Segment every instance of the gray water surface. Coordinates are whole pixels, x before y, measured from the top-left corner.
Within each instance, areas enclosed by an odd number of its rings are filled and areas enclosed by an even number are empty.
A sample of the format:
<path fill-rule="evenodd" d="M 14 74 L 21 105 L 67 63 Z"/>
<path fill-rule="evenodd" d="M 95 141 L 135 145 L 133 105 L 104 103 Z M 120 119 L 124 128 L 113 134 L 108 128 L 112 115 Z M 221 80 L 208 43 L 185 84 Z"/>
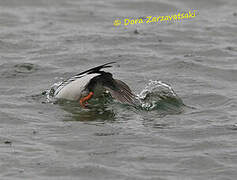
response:
<path fill-rule="evenodd" d="M 235 0 L 167 1 L 126 1 L 104 0 L 100 1 L 58 0 L 0 0 L 0 164 L 0 179 L 46 179 L 119 180 L 144 180 L 209 179 L 222 180 L 236 179 L 237 175 L 237 75 L 237 4 Z M 186 106 L 179 112 L 165 110 L 161 114 L 159 110 L 146 111 L 132 108 L 116 103 L 112 103 L 94 110 L 82 110 L 75 104 L 51 104 L 42 93 L 55 83 L 87 69 L 111 61 L 116 61 L 119 63 L 109 70 L 117 78 L 126 82 L 136 94 L 140 93 L 150 81 L 160 80 L 169 84 L 179 96 Z M 179 11 L 187 11 L 195 8 L 199 14 L 194 18 L 172 23 L 146 24 L 113 27 L 113 19 L 124 17 L 163 16 L 175 14 Z"/>

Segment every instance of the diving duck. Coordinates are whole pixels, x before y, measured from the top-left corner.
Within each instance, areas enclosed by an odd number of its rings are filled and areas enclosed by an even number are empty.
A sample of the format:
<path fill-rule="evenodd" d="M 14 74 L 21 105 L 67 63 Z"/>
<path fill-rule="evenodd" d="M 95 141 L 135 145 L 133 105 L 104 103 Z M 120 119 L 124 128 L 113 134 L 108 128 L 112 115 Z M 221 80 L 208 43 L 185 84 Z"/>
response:
<path fill-rule="evenodd" d="M 110 62 L 90 69 L 80 73 L 62 82 L 61 83 L 54 92 L 54 97 L 57 99 L 65 99 L 69 100 L 78 101 L 83 108 L 86 108 L 89 100 L 100 96 L 104 93 L 110 93 L 112 97 L 122 103 L 134 105 L 135 96 L 132 92 L 127 84 L 120 80 L 114 79 L 111 73 L 103 71 L 103 69 L 108 68 L 113 66 L 111 64 L 117 63 L 115 62 Z"/>

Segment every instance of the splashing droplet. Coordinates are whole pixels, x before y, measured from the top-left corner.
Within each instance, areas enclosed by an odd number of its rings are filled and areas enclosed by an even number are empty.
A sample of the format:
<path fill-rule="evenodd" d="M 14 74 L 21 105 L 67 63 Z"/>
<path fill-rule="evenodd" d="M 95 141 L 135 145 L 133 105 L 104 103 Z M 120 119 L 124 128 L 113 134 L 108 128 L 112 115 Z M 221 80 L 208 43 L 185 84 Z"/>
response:
<path fill-rule="evenodd" d="M 164 108 L 164 106 L 170 105 L 168 106 L 171 107 L 171 105 L 181 105 L 182 107 L 183 103 L 182 101 L 179 97 L 174 91 L 171 87 L 171 86 L 161 81 L 158 81 L 150 80 L 147 86 L 142 90 L 140 94 L 137 95 L 137 98 L 140 102 L 142 108 L 149 111 L 152 110 Z"/>

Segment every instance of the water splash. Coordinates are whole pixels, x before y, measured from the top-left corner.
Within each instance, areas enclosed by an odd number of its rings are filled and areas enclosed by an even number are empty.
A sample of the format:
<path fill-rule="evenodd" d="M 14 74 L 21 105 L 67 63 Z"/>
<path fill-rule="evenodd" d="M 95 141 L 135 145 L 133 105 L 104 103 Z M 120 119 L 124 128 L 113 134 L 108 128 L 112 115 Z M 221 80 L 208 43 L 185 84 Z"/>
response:
<path fill-rule="evenodd" d="M 184 105 L 181 99 L 174 91 L 171 87 L 171 86 L 161 81 L 151 80 L 150 80 L 147 86 L 142 90 L 140 94 L 138 94 L 136 98 L 139 102 L 142 109 L 150 111 L 153 110 L 171 110 L 176 112 L 178 109 L 178 112 L 183 105 Z"/>
<path fill-rule="evenodd" d="M 50 88 L 50 89 L 45 90 L 44 92 L 45 96 L 46 94 L 47 102 L 52 103 L 56 101 L 54 94 L 55 92 L 60 86 L 63 82 L 62 79 L 61 81 L 54 83 Z"/>

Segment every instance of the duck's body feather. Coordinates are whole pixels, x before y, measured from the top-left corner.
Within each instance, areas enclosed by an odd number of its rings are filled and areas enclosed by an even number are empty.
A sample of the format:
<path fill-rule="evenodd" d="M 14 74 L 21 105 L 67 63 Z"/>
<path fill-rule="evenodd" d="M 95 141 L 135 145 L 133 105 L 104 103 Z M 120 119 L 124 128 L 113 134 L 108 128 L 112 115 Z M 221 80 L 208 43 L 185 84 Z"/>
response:
<path fill-rule="evenodd" d="M 55 98 L 62 99 L 74 100 L 78 100 L 81 96 L 82 91 L 84 90 L 86 86 L 90 81 L 93 78 L 99 75 L 101 75 L 97 73 L 93 73 L 95 74 L 88 74 L 84 76 L 77 78 L 76 77 L 73 81 L 72 78 L 69 83 L 66 83 L 65 81 L 64 85 L 61 86 L 61 88 L 56 90 L 55 93 Z"/>

